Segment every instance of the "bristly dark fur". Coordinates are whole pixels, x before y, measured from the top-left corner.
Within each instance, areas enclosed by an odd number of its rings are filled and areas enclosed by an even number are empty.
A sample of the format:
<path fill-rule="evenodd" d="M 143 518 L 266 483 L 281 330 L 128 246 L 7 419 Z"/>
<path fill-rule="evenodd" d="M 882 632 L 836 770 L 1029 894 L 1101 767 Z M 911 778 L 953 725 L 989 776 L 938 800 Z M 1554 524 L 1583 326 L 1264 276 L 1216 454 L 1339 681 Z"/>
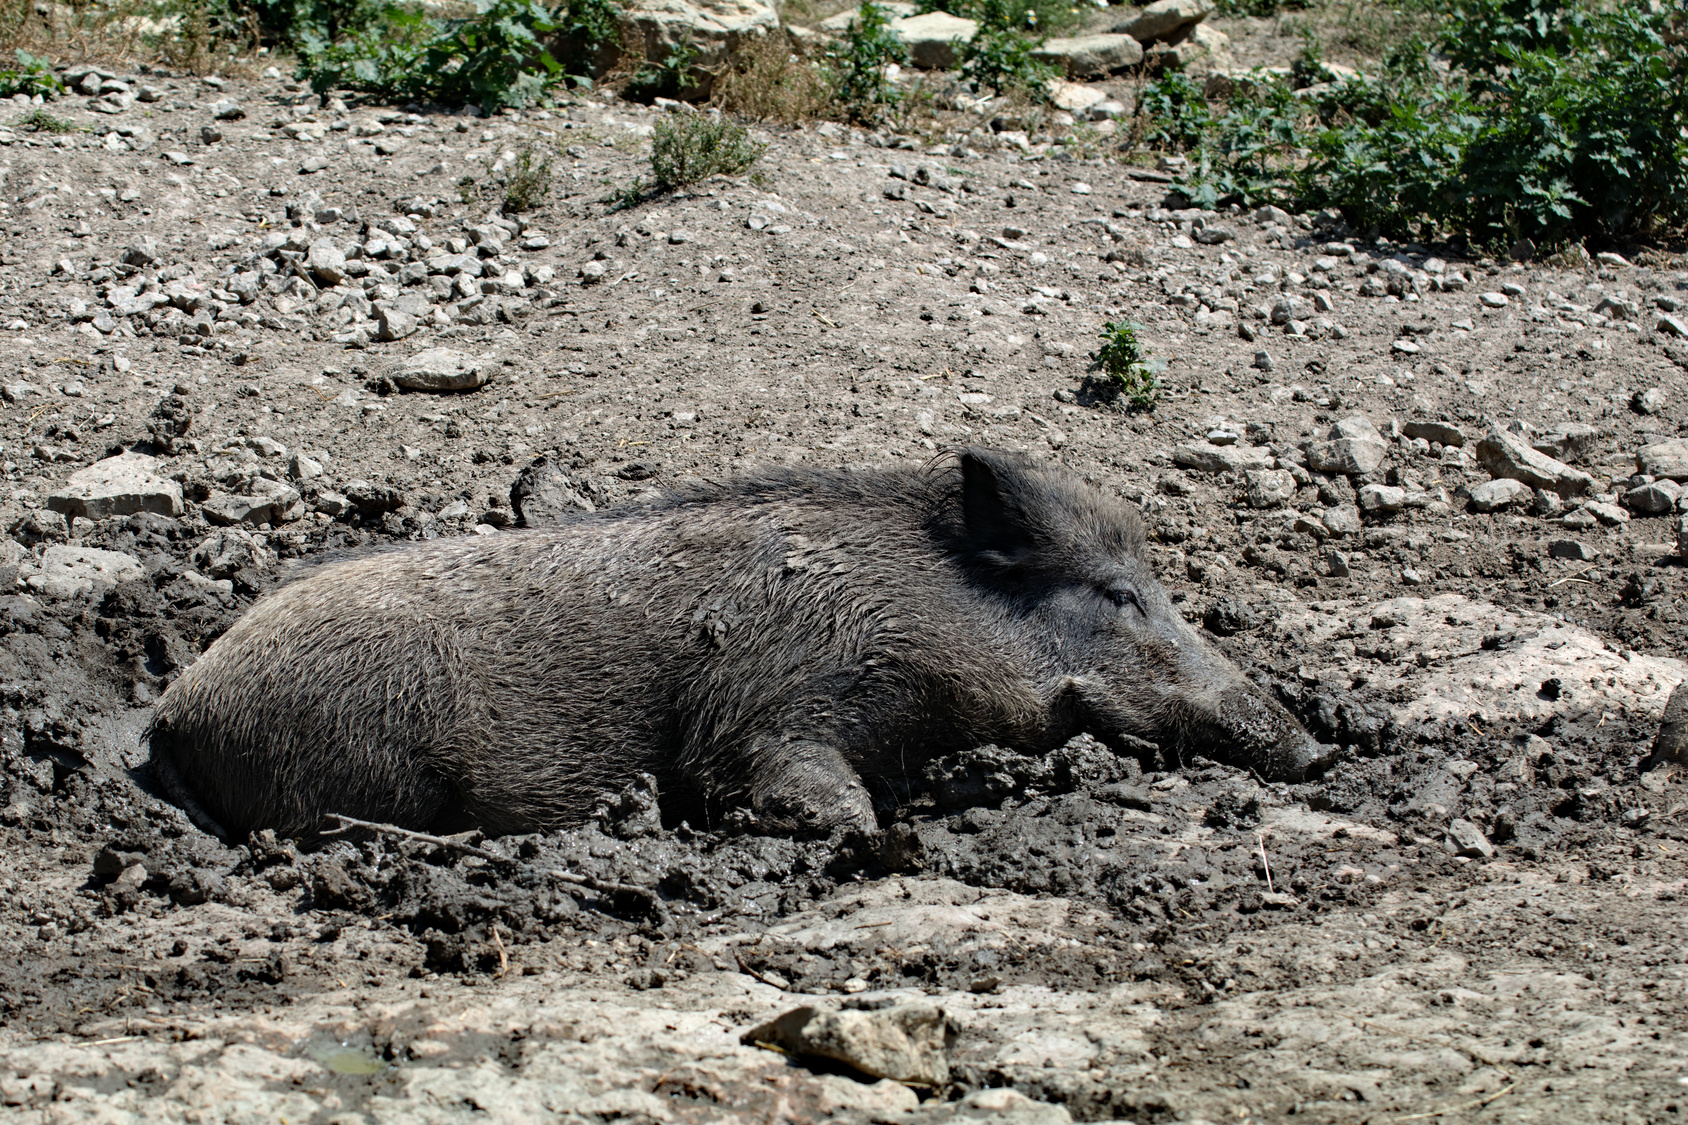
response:
<path fill-rule="evenodd" d="M 744 801 L 770 821 L 818 828 L 875 822 L 870 784 L 915 775 L 930 756 L 989 742 L 1041 753 L 1079 733 L 1183 740 L 1278 776 L 1299 776 L 1318 761 L 1317 750 L 1288 716 L 1188 628 L 1147 569 L 1136 510 L 1061 473 L 1009 454 L 964 449 L 916 470 L 867 472 L 785 469 L 675 488 L 645 504 L 573 517 L 546 530 L 431 543 L 324 564 L 262 600 L 160 699 L 150 737 L 154 758 L 178 776 L 209 817 L 238 835 L 260 827 L 309 836 L 330 812 L 418 827 L 471 822 L 492 831 L 518 831 L 579 821 L 597 796 L 646 771 L 694 798 L 689 814 L 707 820 Z"/>

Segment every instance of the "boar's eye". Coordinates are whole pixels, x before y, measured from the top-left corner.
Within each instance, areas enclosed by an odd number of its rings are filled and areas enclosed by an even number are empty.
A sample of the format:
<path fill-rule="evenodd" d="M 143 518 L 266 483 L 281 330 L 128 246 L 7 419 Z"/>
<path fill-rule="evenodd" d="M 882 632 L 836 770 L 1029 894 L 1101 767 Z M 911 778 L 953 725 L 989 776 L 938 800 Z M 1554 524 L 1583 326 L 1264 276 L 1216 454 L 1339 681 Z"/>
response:
<path fill-rule="evenodd" d="M 1139 613 L 1146 615 L 1144 608 L 1136 592 L 1128 588 L 1106 588 L 1103 593 L 1118 608 L 1132 607 Z"/>

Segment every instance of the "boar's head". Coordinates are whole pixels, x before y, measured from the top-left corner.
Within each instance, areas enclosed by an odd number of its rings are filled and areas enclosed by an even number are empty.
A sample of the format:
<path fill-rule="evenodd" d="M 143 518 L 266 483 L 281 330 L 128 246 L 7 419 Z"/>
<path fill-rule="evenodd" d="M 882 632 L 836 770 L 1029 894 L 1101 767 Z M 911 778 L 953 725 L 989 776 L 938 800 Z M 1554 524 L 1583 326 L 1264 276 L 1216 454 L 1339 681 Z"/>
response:
<path fill-rule="evenodd" d="M 1258 688 L 1184 619 L 1155 577 L 1144 553 L 1144 529 L 1136 508 L 1069 477 L 1013 455 L 970 449 L 958 453 L 959 495 L 952 491 L 945 531 L 993 612 L 1049 679 L 1051 709 L 1101 739 L 1127 735 L 1254 770 L 1270 780 L 1301 780 L 1329 765 L 1336 748 L 1316 744 L 1282 705 Z"/>

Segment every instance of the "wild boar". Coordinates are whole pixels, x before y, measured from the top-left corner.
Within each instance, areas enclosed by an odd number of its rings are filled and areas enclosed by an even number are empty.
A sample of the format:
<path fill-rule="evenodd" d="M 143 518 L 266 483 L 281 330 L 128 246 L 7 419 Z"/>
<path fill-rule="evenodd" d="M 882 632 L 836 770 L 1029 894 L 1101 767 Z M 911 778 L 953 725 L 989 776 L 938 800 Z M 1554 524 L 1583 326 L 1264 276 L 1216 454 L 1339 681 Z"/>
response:
<path fill-rule="evenodd" d="M 1082 731 L 1118 743 L 1132 735 L 1252 768 L 1270 779 L 1300 779 L 1327 762 L 1326 751 L 1183 620 L 1152 573 L 1136 508 L 1017 455 L 966 448 L 919 468 L 866 472 L 787 469 L 677 488 L 650 503 L 568 516 L 548 529 L 431 542 L 326 564 L 262 599 L 161 696 L 149 735 L 154 770 L 169 789 L 228 835 L 260 829 L 310 836 L 334 813 L 415 828 L 475 825 L 496 834 L 579 823 L 599 796 L 646 772 L 693 798 L 692 816 L 707 820 L 746 804 L 765 821 L 810 830 L 876 825 L 875 800 L 936 756 L 990 742 L 1027 753 L 1048 752 Z"/>

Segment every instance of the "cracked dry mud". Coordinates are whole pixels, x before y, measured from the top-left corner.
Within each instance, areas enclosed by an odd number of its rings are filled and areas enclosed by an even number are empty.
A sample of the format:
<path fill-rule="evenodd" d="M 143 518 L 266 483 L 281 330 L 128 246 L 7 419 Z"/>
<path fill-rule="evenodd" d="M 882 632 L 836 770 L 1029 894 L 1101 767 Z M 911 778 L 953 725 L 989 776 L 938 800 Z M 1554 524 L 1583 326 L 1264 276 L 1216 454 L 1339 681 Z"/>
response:
<path fill-rule="evenodd" d="M 4 607 L 0 1117 L 22 1121 L 1205 1120 L 1675 1121 L 1683 1108 L 1685 792 L 1676 766 L 1640 773 L 1670 690 L 1682 681 L 1683 583 L 1671 484 L 1638 479 L 1637 452 L 1681 438 L 1688 358 L 1668 319 L 1688 294 L 1681 261 L 1566 269 L 1474 263 L 1441 248 L 1377 244 L 1308 215 L 1172 213 L 1156 184 L 955 118 L 954 135 L 895 149 L 838 127 L 769 133 L 765 184 L 720 179 L 615 214 L 600 199 L 635 178 L 655 111 L 599 99 L 488 120 L 369 107 L 319 109 L 285 84 L 150 77 L 160 98 L 117 116 L 58 110 L 105 131 L 60 139 L 3 131 Z M 156 694 L 290 566 L 321 553 L 445 535 L 517 534 L 510 486 L 537 456 L 562 473 L 524 507 L 627 504 L 659 485 L 766 463 L 908 465 L 964 441 L 1031 452 L 1143 505 L 1160 574 L 1194 621 L 1348 759 L 1315 783 L 1273 786 L 1203 760 L 1119 759 L 1083 738 L 1043 763 L 987 747 L 943 762 L 880 835 L 820 841 L 662 827 L 643 791 L 610 796 L 600 822 L 564 833 L 451 847 L 375 836 L 307 854 L 272 838 L 226 849 L 146 791 L 139 737 Z M 950 1088 L 915 1091 L 741 1044 L 742 1032 L 802 1002 L 872 1004 L 919 995 L 956 1020 Z M 531 142 L 558 145 L 556 198 L 511 229 L 457 200 L 458 178 Z M 1087 353 L 1104 319 L 1137 320 L 1167 388 L 1152 415 L 1121 412 L 1087 378 Z M 1493 428 L 1568 464 L 1564 492 L 1519 490 L 1500 509 L 1477 445 Z M 431 370 L 475 388 L 448 395 L 397 390 L 401 367 L 430 347 L 459 352 Z M 126 511 L 70 477 L 128 449 Z M 223 100 L 245 108 L 200 141 Z"/>

